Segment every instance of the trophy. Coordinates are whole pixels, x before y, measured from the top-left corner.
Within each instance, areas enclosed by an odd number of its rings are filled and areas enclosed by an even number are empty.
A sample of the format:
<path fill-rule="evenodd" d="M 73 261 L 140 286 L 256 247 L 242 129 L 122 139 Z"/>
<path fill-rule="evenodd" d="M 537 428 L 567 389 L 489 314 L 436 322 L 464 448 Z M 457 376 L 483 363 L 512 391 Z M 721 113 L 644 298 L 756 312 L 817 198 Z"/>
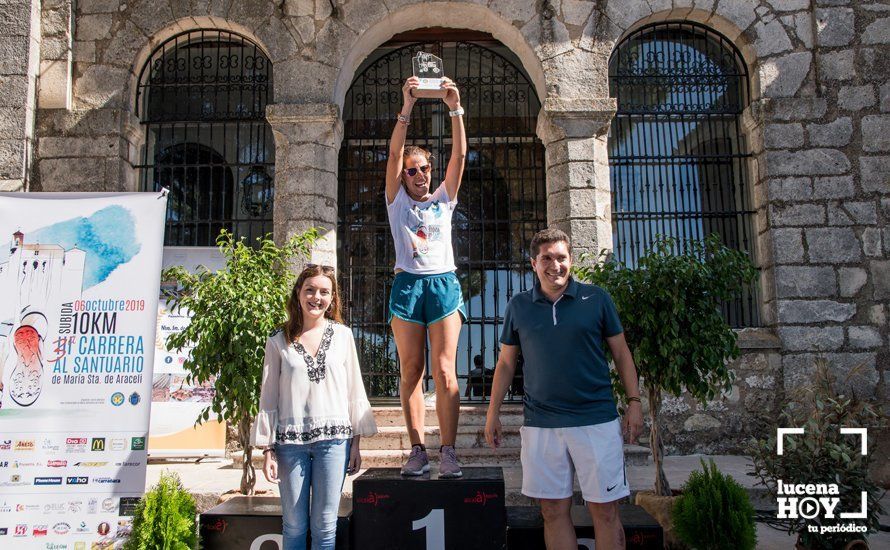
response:
<path fill-rule="evenodd" d="M 420 80 L 420 84 L 417 88 L 412 90 L 413 97 L 420 98 L 442 99 L 446 97 L 448 91 L 440 87 L 444 76 L 442 59 L 432 54 L 424 52 L 418 52 L 412 60 L 413 75 Z"/>

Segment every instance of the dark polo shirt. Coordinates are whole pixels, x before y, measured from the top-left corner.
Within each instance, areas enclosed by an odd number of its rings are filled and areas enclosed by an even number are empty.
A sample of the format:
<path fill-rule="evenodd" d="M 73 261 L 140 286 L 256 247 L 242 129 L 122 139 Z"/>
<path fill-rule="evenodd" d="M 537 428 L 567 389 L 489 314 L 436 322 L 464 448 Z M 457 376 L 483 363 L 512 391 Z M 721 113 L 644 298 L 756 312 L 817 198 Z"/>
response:
<path fill-rule="evenodd" d="M 537 281 L 533 289 L 516 294 L 507 305 L 500 343 L 519 346 L 524 358 L 523 370 L 524 384 L 524 413 L 526 426 L 553 428 L 592 425 L 611 421 L 618 416 L 612 392 L 609 369 L 604 350 L 604 338 L 620 334 L 623 330 L 614 303 L 607 292 L 598 286 L 581 283 L 571 279 L 565 293 L 553 303 L 543 294 Z"/>

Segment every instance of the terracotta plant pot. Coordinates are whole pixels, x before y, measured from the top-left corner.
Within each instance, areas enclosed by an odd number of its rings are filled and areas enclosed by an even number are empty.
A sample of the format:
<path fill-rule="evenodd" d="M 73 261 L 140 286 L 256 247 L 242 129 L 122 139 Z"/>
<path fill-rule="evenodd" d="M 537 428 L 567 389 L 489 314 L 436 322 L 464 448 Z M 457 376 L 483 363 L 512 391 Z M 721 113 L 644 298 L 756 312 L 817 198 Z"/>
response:
<path fill-rule="evenodd" d="M 636 493 L 635 503 L 656 519 L 663 529 L 665 549 L 686 550 L 690 548 L 680 541 L 674 532 L 672 514 L 674 503 L 677 498 L 677 492 L 672 496 L 656 496 L 653 491 L 641 491 Z"/>

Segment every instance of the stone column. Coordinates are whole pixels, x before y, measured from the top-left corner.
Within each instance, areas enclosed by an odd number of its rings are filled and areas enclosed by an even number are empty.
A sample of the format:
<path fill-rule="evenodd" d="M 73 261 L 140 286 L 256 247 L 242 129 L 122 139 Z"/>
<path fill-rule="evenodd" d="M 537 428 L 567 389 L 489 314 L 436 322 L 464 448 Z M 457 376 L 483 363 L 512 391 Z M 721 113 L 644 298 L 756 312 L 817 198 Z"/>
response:
<path fill-rule="evenodd" d="M 274 104 L 267 107 L 266 117 L 272 128 L 275 140 L 275 201 L 273 214 L 275 240 L 280 243 L 312 227 L 319 227 L 322 237 L 312 252 L 312 262 L 336 266 L 336 233 L 338 184 L 337 175 L 338 153 L 342 138 L 343 128 L 338 105 L 328 103 L 309 104 Z"/>
<path fill-rule="evenodd" d="M 611 198 L 608 163 L 607 135 L 610 122 L 617 109 L 616 100 L 609 98 L 564 99 L 548 98 L 544 102 L 538 118 L 537 132 L 546 147 L 546 179 L 548 224 L 559 228 L 566 232 L 572 240 L 576 260 L 581 252 L 599 253 L 602 249 L 612 249 Z"/>

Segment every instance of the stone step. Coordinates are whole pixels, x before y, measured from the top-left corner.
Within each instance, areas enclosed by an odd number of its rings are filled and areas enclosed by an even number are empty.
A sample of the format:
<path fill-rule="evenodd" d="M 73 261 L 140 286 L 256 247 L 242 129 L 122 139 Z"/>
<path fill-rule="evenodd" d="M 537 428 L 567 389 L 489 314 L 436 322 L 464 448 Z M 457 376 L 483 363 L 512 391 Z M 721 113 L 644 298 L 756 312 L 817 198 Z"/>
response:
<path fill-rule="evenodd" d="M 362 439 L 362 448 L 369 450 L 411 450 L 411 441 L 404 426 L 385 426 L 379 428 L 376 436 Z M 478 448 L 487 447 L 484 436 L 484 426 L 460 425 L 457 432 L 457 436 L 455 444 L 458 449 Z M 519 426 L 502 426 L 503 440 L 500 447 L 509 448 L 520 448 Z M 441 445 L 440 438 L 440 429 L 436 426 L 427 426 L 424 430 L 424 442 L 430 449 L 436 449 Z"/>
<path fill-rule="evenodd" d="M 401 406 L 374 406 L 373 411 L 379 428 L 390 426 L 405 426 L 404 415 Z M 484 427 L 488 408 L 488 404 L 483 405 L 461 405 L 459 416 L 459 426 L 479 426 Z M 500 410 L 500 419 L 503 426 L 521 426 L 523 422 L 523 407 L 519 404 L 504 404 Z M 435 407 L 427 406 L 425 417 L 425 425 L 433 426 L 439 423 Z"/>
<path fill-rule="evenodd" d="M 487 447 L 457 447 L 459 462 L 465 466 L 501 466 L 505 468 L 517 468 L 521 470 L 519 446 L 494 449 Z M 410 449 L 372 449 L 364 447 L 363 441 L 362 462 L 362 468 L 385 467 L 401 467 L 410 453 Z M 650 449 L 636 445 L 624 445 L 625 462 L 627 467 L 645 466 L 650 464 Z M 253 464 L 255 468 L 262 469 L 264 457 L 256 452 L 253 456 Z M 430 461 L 434 464 L 438 462 L 438 449 L 430 444 Z M 243 461 L 243 453 L 234 453 L 232 457 L 234 466 L 239 468 Z M 369 438 L 365 441 L 369 442 L 374 438 Z"/>

